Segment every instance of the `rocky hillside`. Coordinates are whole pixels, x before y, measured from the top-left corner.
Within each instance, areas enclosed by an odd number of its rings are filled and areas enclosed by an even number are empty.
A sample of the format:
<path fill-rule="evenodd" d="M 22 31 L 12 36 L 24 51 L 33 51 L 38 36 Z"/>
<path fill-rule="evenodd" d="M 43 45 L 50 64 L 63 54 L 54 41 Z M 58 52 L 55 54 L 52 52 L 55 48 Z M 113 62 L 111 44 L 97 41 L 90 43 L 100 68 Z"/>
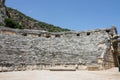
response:
<path fill-rule="evenodd" d="M 57 26 L 54 26 L 54 25 L 43 22 L 38 21 L 30 17 L 25 15 L 25 14 L 22 13 L 17 10 L 7 7 L 7 10 L 9 14 L 9 18 L 11 18 L 8 20 L 12 20 L 16 22 L 17 23 L 19 23 L 17 24 L 22 26 L 22 28 L 32 29 L 43 30 L 51 32 L 57 32 L 66 31 L 70 31 L 68 29 L 64 29 Z"/>
<path fill-rule="evenodd" d="M 63 31 L 61 32 L 65 31 L 69 31 L 71 30 L 61 28 L 57 26 L 54 26 L 54 25 L 39 21 L 36 20 L 28 16 L 27 16 L 19 11 L 12 8 L 7 7 L 4 5 L 5 1 L 6 0 L 0 0 L 0 14 L 1 12 L 0 17 L 0 25 L 2 26 L 6 25 L 4 26 L 12 28 L 27 29 L 31 29 L 44 30 L 50 32 L 59 32 Z"/>

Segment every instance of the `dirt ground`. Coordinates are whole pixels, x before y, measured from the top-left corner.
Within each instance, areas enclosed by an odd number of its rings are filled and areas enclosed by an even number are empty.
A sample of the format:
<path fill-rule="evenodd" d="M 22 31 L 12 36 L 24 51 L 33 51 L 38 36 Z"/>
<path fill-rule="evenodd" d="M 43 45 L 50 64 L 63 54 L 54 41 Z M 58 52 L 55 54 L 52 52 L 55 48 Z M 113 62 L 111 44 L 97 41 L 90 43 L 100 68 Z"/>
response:
<path fill-rule="evenodd" d="M 37 71 L 38 70 L 32 71 L 24 71 L 8 72 L 1 72 L 0 75 L 0 80 L 120 80 L 120 71 L 119 73 L 117 68 L 114 68 L 112 69 L 101 71 L 81 71 L 83 70 L 79 71 L 49 71 L 45 70 Z"/>

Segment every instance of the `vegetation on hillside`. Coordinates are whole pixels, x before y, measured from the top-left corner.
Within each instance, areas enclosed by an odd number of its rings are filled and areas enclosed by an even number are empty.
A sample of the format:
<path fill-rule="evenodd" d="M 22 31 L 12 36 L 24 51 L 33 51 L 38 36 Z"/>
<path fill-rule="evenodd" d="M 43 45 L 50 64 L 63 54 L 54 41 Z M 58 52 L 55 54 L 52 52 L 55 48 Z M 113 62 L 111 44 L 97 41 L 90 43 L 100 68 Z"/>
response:
<path fill-rule="evenodd" d="M 21 24 L 11 18 L 6 18 L 4 22 L 5 22 L 6 25 L 5 26 L 12 28 L 24 29 L 25 27 Z"/>
<path fill-rule="evenodd" d="M 60 27 L 52 25 L 53 24 L 49 24 L 44 22 L 38 21 L 28 16 L 27 16 L 24 14 L 15 9 L 14 9 L 7 7 L 7 13 L 8 11 L 9 18 L 5 20 L 6 26 L 9 27 L 23 29 L 24 28 L 29 29 L 33 29 L 44 30 L 50 32 L 57 32 L 70 31 L 69 29 L 60 28 Z M 12 25 L 14 26 L 11 26 Z"/>

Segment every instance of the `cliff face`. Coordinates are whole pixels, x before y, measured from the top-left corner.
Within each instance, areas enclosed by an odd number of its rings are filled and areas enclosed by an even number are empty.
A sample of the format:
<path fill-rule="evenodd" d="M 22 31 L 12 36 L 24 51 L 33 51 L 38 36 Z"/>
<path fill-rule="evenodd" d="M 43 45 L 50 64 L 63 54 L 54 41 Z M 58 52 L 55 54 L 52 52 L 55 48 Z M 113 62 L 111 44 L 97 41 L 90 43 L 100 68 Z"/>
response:
<path fill-rule="evenodd" d="M 47 64 L 51 65 L 58 64 L 73 64 L 92 65 L 99 65 L 98 60 L 98 58 L 103 59 L 104 65 L 108 62 L 113 66 L 114 61 L 112 57 L 110 37 L 111 35 L 111 37 L 116 34 L 115 30 L 110 29 L 100 30 L 91 31 L 85 32 L 75 32 L 57 33 L 51 33 L 38 31 L 28 30 L 21 30 L 5 29 L 1 29 L 0 40 L 1 38 L 0 47 L 0 62 L 1 64 L 5 62 L 8 63 L 10 63 L 14 65 L 19 65 L 22 63 L 26 64 L 27 65 Z"/>
<path fill-rule="evenodd" d="M 6 9 L 4 4 L 5 2 L 5 0 L 0 0 L 0 24 L 2 27 L 5 23 L 4 24 L 4 19 L 7 18 Z"/>

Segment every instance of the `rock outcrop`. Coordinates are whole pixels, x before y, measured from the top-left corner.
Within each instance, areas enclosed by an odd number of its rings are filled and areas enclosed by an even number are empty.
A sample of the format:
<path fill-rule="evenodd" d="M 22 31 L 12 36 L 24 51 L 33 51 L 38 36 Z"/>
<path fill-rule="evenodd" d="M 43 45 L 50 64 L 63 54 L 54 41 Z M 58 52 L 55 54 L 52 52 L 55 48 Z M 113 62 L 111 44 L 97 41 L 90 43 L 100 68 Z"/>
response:
<path fill-rule="evenodd" d="M 4 19 L 7 18 L 6 9 L 5 4 L 4 6 L 5 0 L 0 0 L 0 25 L 4 25 L 5 23 L 4 24 Z"/>

